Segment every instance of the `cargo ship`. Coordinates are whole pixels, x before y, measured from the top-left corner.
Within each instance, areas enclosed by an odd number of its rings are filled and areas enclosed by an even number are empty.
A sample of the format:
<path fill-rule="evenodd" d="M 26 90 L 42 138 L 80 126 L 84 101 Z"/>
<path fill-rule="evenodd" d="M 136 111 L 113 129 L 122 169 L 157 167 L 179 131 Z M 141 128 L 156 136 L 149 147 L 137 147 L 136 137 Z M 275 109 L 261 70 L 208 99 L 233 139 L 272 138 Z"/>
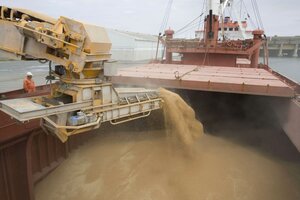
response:
<path fill-rule="evenodd" d="M 203 109 L 214 111 L 215 118 L 223 111 L 219 105 L 223 104 L 227 109 L 238 110 L 246 99 L 252 101 L 253 110 L 257 107 L 264 108 L 268 111 L 273 111 L 282 127 L 296 148 L 300 151 L 300 136 L 299 132 L 300 106 L 299 98 L 300 88 L 299 84 L 274 71 L 268 66 L 267 57 L 265 64 L 259 64 L 259 50 L 261 46 L 265 45 L 264 32 L 260 30 L 253 30 L 253 39 L 237 40 L 219 38 L 219 33 L 224 28 L 219 20 L 223 17 L 219 11 L 228 6 L 230 1 L 220 1 L 210 0 L 207 5 L 208 9 L 205 15 L 205 25 L 202 38 L 188 39 L 174 39 L 174 31 L 170 29 L 166 30 L 164 36 L 160 35 L 158 42 L 163 44 L 165 52 L 161 59 L 157 59 L 149 64 L 119 69 L 117 74 L 107 77 L 113 84 L 136 86 L 163 87 L 175 90 L 188 98 L 195 109 L 199 106 Z M 69 153 L 94 135 L 91 131 L 72 136 L 63 144 L 59 138 L 52 134 L 47 134 L 41 127 L 41 121 L 36 119 L 20 123 L 4 112 L 0 112 L 0 189 L 1 199 L 14 200 L 34 200 L 34 185 L 57 167 L 63 160 L 68 158 Z M 42 21 L 50 21 L 54 23 L 55 19 L 50 19 L 42 15 L 38 15 L 32 12 L 20 9 L 16 10 L 0 7 L 1 13 L 0 26 L 6 23 L 7 18 L 21 18 Z M 27 94 L 22 90 L 7 92 L 0 95 L 2 100 L 48 95 L 51 91 L 50 86 L 39 86 L 36 93 Z M 173 59 L 174 55 L 179 55 L 181 59 Z M 205 118 L 200 114 L 199 118 L 205 122 Z M 239 28 L 238 23 L 234 23 L 235 28 Z M 261 113 L 255 113 L 259 119 Z M 2 48 L 2 51 L 10 51 Z M 200 101 L 204 103 L 200 105 Z"/>
<path fill-rule="evenodd" d="M 236 104 L 242 104 L 242 98 L 263 99 L 260 103 L 256 104 L 253 99 L 253 104 L 247 105 L 254 109 L 263 105 L 265 108 L 270 107 L 270 111 L 275 115 L 279 123 L 294 145 L 300 152 L 300 137 L 299 130 L 300 104 L 299 100 L 300 86 L 298 82 L 292 80 L 273 70 L 269 67 L 268 58 L 268 49 L 267 38 L 262 29 L 256 29 L 251 32 L 253 38 L 249 39 L 249 31 L 246 30 L 246 21 L 239 18 L 235 21 L 224 14 L 226 8 L 232 9 L 233 1 L 224 1 L 212 0 L 207 1 L 203 31 L 196 31 L 196 37 L 191 39 L 174 38 L 175 31 L 171 29 L 166 30 L 162 37 L 160 33 L 158 44 L 162 44 L 165 49 L 163 56 L 149 64 L 128 68 L 120 69 L 117 74 L 110 77 L 111 81 L 116 84 L 127 84 L 133 86 L 146 85 L 149 87 L 163 87 L 171 89 L 188 91 L 193 94 L 193 98 L 187 100 L 198 99 L 194 106 L 195 108 L 200 102 L 201 96 L 205 96 L 209 93 L 217 95 L 213 98 L 220 98 L 220 101 L 208 99 L 202 101 L 213 101 L 217 104 L 223 104 L 222 99 L 226 102 L 227 109 L 235 109 L 235 106 L 231 107 L 227 102 L 236 102 Z M 259 56 L 261 46 L 264 50 L 263 63 L 259 63 Z M 215 109 L 216 105 L 212 105 L 211 110 Z M 256 117 L 259 118 L 259 110 Z M 222 113 L 221 109 L 218 114 Z"/>

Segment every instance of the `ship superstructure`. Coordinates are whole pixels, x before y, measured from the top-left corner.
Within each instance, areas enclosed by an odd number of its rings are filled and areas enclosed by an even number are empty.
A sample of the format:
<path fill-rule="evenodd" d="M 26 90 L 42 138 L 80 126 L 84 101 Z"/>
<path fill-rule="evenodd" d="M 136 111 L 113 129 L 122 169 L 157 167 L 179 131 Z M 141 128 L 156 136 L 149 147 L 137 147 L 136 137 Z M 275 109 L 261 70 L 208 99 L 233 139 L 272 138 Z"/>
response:
<path fill-rule="evenodd" d="M 248 22 L 246 21 L 241 21 L 241 27 L 239 22 L 238 21 L 234 21 L 229 17 L 225 17 L 223 23 L 221 22 L 219 25 L 218 39 L 219 41 L 224 39 L 237 40 L 253 39 L 253 35 L 252 33 L 253 31 L 248 28 Z M 195 33 L 195 38 L 199 39 L 199 40 L 203 39 L 205 34 L 204 30 L 196 30 Z"/>

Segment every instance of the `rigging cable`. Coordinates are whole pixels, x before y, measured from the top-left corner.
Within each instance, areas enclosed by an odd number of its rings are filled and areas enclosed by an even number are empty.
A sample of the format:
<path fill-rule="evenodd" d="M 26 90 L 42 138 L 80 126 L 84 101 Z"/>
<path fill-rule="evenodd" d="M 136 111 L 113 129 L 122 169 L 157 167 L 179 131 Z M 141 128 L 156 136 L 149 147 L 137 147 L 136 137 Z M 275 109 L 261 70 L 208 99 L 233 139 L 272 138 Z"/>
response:
<path fill-rule="evenodd" d="M 200 66 L 201 67 L 204 67 L 207 57 L 209 49 L 209 46 L 206 46 L 204 57 L 202 64 L 203 65 L 197 66 L 191 70 L 186 72 L 180 76 L 179 77 L 179 72 L 177 71 L 173 74 L 175 74 L 175 78 L 179 80 L 182 80 L 183 77 L 191 73 L 192 72 L 199 71 Z"/>
<path fill-rule="evenodd" d="M 260 22 L 259 22 L 256 10 L 254 3 L 254 0 L 251 0 L 251 5 L 252 3 L 253 10 L 255 17 L 258 28 L 259 30 L 260 28 Z"/>
<path fill-rule="evenodd" d="M 185 33 L 190 30 L 194 28 L 196 28 L 196 24 L 197 26 L 197 30 L 199 30 L 201 25 L 205 24 L 203 23 L 204 19 L 202 21 L 202 16 L 204 15 L 205 7 L 207 0 L 204 0 L 203 3 L 202 7 L 202 11 L 201 14 L 194 19 L 190 22 L 181 28 L 179 30 L 175 31 L 175 35 L 177 35 Z"/>
<path fill-rule="evenodd" d="M 250 19 L 250 22 L 253 27 L 255 27 L 255 24 L 250 15 L 246 5 L 244 1 L 242 1 L 242 3 L 244 6 L 245 10 L 247 14 L 247 18 Z"/>
<path fill-rule="evenodd" d="M 163 33 L 165 31 L 168 24 L 169 19 L 170 17 L 171 9 L 173 4 L 173 0 L 169 0 L 167 5 L 166 7 L 165 14 L 162 21 L 161 26 L 159 30 L 157 45 L 156 54 L 156 60 L 158 56 L 158 52 L 160 47 L 160 38 L 162 38 L 164 36 Z M 162 53 L 162 57 L 164 56 L 164 54 L 163 56 L 165 49 Z M 164 47 L 163 47 L 164 49 L 166 48 Z"/>
<path fill-rule="evenodd" d="M 183 35 L 185 33 L 198 27 L 198 23 L 193 23 L 195 24 L 191 25 L 192 26 L 188 28 L 183 31 L 179 32 L 181 33 L 175 34 L 178 36 L 179 35 Z"/>
<path fill-rule="evenodd" d="M 203 3 L 202 8 L 202 12 L 200 13 L 204 14 L 205 11 L 206 13 L 205 6 L 207 2 L 207 0 L 204 0 Z M 204 21 L 204 19 L 202 21 L 202 15 L 199 20 L 199 23 L 198 30 L 200 30 L 201 21 L 202 22 Z M 205 19 L 206 16 L 204 16 Z M 203 24 L 204 24 L 205 23 L 203 23 Z"/>
<path fill-rule="evenodd" d="M 194 25 L 202 24 L 197 21 L 197 20 L 201 18 L 201 16 L 205 13 L 202 13 L 202 14 L 198 16 L 190 22 L 178 30 L 174 32 L 177 34 L 178 34 L 187 28 L 191 26 L 196 26 Z"/>
<path fill-rule="evenodd" d="M 260 14 L 259 7 L 256 0 L 254 0 L 254 5 L 255 3 L 256 10 L 260 24 L 262 29 L 264 30 L 263 22 Z"/>
<path fill-rule="evenodd" d="M 163 18 L 163 20 L 161 24 L 161 26 L 159 32 L 160 33 L 162 33 L 166 28 L 167 27 L 170 16 L 171 10 L 173 4 L 173 0 L 169 0 L 166 8 L 165 14 Z"/>

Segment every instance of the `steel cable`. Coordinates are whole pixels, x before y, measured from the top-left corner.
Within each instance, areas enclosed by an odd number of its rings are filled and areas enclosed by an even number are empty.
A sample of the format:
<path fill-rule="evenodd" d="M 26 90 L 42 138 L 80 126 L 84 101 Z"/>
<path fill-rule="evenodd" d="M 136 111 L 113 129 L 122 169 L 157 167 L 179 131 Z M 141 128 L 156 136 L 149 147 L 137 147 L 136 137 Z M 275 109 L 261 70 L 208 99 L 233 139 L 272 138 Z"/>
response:
<path fill-rule="evenodd" d="M 171 9 L 173 4 L 173 0 L 169 0 L 167 5 L 164 17 L 163 18 L 163 22 L 162 20 L 161 26 L 159 32 L 160 33 L 161 33 L 166 29 L 169 19 L 171 11 Z"/>

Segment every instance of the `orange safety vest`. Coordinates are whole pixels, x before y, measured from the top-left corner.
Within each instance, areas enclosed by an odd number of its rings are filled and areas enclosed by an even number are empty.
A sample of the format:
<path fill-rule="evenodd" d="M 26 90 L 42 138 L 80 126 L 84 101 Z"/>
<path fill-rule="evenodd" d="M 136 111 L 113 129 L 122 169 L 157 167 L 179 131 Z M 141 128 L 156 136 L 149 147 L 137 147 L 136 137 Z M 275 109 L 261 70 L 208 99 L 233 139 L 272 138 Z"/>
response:
<path fill-rule="evenodd" d="M 33 80 L 31 78 L 31 80 L 27 78 L 25 78 L 23 82 L 23 87 L 25 91 L 25 92 L 30 93 L 32 93 L 36 91 L 35 86 L 35 84 Z"/>

